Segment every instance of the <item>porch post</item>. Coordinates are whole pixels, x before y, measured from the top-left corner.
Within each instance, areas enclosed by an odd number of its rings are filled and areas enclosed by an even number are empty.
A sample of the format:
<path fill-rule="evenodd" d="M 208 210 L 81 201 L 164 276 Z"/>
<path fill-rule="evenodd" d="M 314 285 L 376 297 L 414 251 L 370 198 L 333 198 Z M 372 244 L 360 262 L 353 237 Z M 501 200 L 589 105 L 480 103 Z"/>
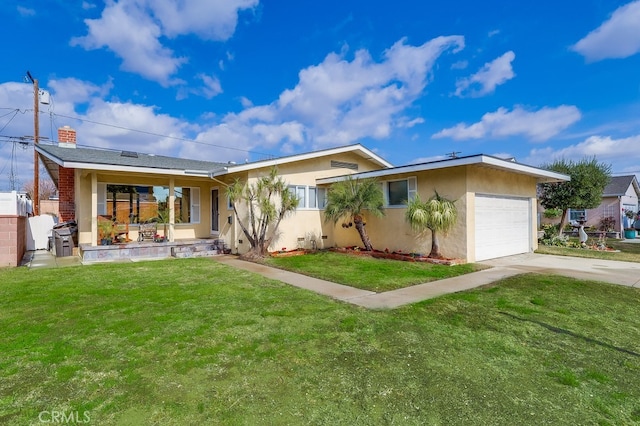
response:
<path fill-rule="evenodd" d="M 174 235 L 175 213 L 175 179 L 171 177 L 169 185 L 169 241 L 174 243 Z"/>
<path fill-rule="evenodd" d="M 98 210 L 97 211 L 98 195 L 97 174 L 95 171 L 91 173 L 91 246 L 97 246 L 98 234 L 97 226 L 97 222 Z"/>

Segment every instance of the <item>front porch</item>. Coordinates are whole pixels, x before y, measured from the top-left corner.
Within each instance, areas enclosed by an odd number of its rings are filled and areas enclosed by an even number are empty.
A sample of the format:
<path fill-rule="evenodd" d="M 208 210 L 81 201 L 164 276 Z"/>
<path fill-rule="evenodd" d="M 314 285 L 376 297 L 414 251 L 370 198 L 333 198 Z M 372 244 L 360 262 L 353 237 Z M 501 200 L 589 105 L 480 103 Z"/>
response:
<path fill-rule="evenodd" d="M 167 258 L 174 257 L 178 258 L 191 257 L 213 256 L 232 252 L 222 239 L 214 238 L 207 239 L 182 239 L 171 242 L 160 242 L 160 243 L 148 241 L 123 243 L 110 245 L 103 245 L 97 246 L 86 243 L 79 244 L 78 253 L 83 263 L 102 262 Z"/>

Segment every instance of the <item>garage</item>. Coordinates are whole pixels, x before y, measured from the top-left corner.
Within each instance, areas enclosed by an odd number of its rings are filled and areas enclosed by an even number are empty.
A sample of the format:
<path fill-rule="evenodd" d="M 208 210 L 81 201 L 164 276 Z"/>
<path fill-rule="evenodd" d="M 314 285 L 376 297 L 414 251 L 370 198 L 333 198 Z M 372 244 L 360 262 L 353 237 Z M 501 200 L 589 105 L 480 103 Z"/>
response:
<path fill-rule="evenodd" d="M 511 255 L 530 252 L 532 247 L 531 240 L 531 212 L 530 199 L 526 198 L 485 195 L 476 194 L 475 201 L 475 247 L 476 261 L 484 260 Z"/>

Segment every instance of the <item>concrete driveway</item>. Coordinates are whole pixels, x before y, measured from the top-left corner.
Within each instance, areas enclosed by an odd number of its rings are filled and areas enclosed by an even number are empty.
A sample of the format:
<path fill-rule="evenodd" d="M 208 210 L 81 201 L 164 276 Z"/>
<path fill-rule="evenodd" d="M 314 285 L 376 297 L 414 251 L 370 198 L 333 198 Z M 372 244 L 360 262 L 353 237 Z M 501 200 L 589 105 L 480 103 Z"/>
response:
<path fill-rule="evenodd" d="M 522 273 L 531 272 L 567 276 L 580 279 L 600 281 L 632 287 L 640 288 L 640 263 L 603 260 L 562 256 L 546 255 L 531 253 L 523 254 L 490 260 L 480 263 L 496 268 L 506 268 L 518 271 Z"/>

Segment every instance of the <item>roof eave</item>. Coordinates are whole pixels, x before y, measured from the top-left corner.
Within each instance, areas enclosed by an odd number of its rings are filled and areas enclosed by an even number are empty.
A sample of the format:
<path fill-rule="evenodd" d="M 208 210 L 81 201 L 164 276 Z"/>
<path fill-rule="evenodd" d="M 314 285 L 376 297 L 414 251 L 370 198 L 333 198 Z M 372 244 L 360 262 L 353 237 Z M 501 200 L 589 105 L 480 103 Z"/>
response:
<path fill-rule="evenodd" d="M 362 145 L 357 144 L 347 146 L 328 149 L 327 150 L 317 151 L 273 159 L 237 165 L 230 165 L 219 170 L 213 171 L 211 176 L 220 176 L 226 174 L 241 172 L 279 165 L 337 154 L 348 152 L 355 152 L 359 151 L 362 157 L 373 162 L 382 167 L 387 168 L 393 167 L 393 165 Z"/>
<path fill-rule="evenodd" d="M 403 174 L 442 169 L 447 168 L 463 166 L 482 165 L 493 167 L 504 170 L 528 175 L 536 178 L 538 183 L 544 183 L 570 181 L 570 176 L 526 165 L 505 160 L 481 154 L 479 155 L 434 162 L 417 164 L 367 172 L 358 173 L 350 176 L 360 178 L 376 178 L 396 174 Z M 346 179 L 347 175 L 319 179 L 315 182 L 319 184 L 329 184 Z"/>

